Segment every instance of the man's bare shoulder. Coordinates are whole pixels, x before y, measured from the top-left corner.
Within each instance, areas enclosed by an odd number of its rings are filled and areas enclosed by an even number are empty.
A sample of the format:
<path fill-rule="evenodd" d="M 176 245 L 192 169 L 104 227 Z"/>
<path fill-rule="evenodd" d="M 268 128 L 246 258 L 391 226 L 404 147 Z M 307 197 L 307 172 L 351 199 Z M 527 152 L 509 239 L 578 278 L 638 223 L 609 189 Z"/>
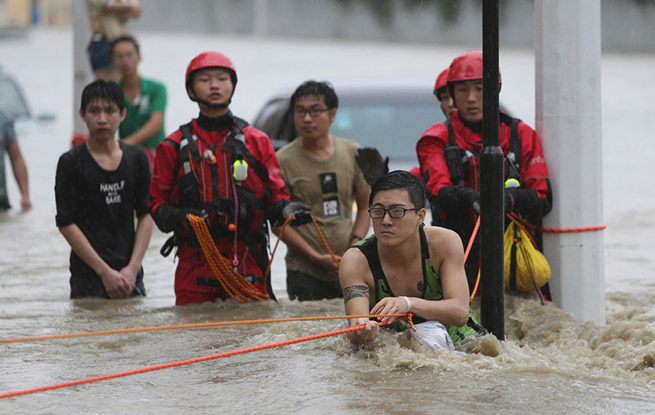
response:
<path fill-rule="evenodd" d="M 367 259 L 363 253 L 357 248 L 351 246 L 343 255 L 340 262 L 339 271 L 339 277 L 342 287 L 345 287 L 352 284 L 363 283 L 368 284 L 372 282 L 372 274 L 369 267 Z"/>
<path fill-rule="evenodd" d="M 341 259 L 341 265 L 354 265 L 354 266 L 367 264 L 366 258 L 360 249 L 355 247 L 351 247 L 346 250 Z"/>
<path fill-rule="evenodd" d="M 437 226 L 425 226 L 424 228 L 428 242 L 444 243 L 448 244 L 457 243 L 461 244 L 461 239 L 457 233 L 449 229 Z"/>
<path fill-rule="evenodd" d="M 436 226 L 426 226 L 425 231 L 432 259 L 440 261 L 448 258 L 459 260 L 458 257 L 463 257 L 464 251 L 464 247 L 460 236 L 452 230 Z"/>

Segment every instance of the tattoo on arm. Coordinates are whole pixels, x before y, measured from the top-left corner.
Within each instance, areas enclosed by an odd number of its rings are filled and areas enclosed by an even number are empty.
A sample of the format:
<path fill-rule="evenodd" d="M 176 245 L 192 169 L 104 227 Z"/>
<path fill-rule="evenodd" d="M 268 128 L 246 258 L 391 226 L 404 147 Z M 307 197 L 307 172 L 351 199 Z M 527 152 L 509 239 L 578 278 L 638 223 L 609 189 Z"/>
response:
<path fill-rule="evenodd" d="M 368 286 L 364 285 L 354 285 L 343 288 L 343 293 L 344 303 L 346 303 L 350 300 L 357 297 L 363 297 L 367 299 L 369 298 L 369 290 Z"/>

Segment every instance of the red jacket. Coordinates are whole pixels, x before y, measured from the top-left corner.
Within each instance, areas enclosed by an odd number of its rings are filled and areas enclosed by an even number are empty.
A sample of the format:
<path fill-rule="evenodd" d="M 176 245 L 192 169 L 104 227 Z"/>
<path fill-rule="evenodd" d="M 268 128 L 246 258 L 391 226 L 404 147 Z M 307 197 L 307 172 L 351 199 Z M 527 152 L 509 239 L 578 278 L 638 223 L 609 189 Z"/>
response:
<path fill-rule="evenodd" d="M 199 191 L 201 202 L 214 202 L 214 197 L 232 199 L 234 194 L 232 170 L 232 149 L 228 148 L 224 154 L 221 150 L 230 130 L 208 131 L 200 128 L 194 118 L 192 122 L 192 135 L 197 136 L 196 145 L 201 155 L 212 146 L 216 161 L 213 166 L 204 159 L 199 166 L 193 165 L 194 170 L 199 182 Z M 255 198 L 263 201 L 264 208 L 271 206 L 281 200 L 287 200 L 291 197 L 286 189 L 272 144 L 266 134 L 250 126 L 246 126 L 243 130 L 247 149 L 258 163 L 263 179 L 255 172 L 254 166 L 249 166 L 247 179 L 241 183 L 240 187 L 251 190 L 255 193 Z M 179 149 L 183 134 L 178 129 L 158 145 L 150 191 L 149 207 L 154 213 L 161 204 L 178 204 L 178 180 L 185 174 L 182 165 L 178 170 Z M 258 209 L 250 229 L 258 229 L 264 224 L 263 209 Z M 230 223 L 230 214 L 221 214 L 217 220 L 226 225 Z M 216 181 L 211 177 L 216 174 Z"/>
<path fill-rule="evenodd" d="M 262 278 L 268 259 L 266 245 L 268 234 L 265 230 L 264 224 L 267 219 L 277 221 L 281 219 L 281 210 L 290 198 L 285 186 L 273 147 L 266 134 L 250 126 L 242 128 L 248 156 L 243 159 L 249 164 L 247 179 L 235 183 L 232 172 L 234 145 L 228 145 L 224 153 L 223 147 L 232 129 L 209 131 L 200 127 L 194 118 L 191 127 L 191 135 L 198 138 L 194 141 L 202 160 L 190 156 L 181 130 L 176 131 L 157 146 L 153 177 L 151 182 L 149 207 L 159 228 L 166 233 L 175 227 L 180 246 L 178 253 L 180 260 L 176 277 L 176 291 L 207 291 L 213 288 L 198 285 L 199 278 L 212 279 L 204 255 L 197 253 L 195 237 L 186 222 L 170 220 L 171 214 L 164 221 L 162 212 L 173 207 L 204 209 L 209 213 L 207 221 L 219 251 L 231 261 L 236 260 L 239 273 Z M 180 197 L 181 183 L 191 179 L 193 186 L 186 185 L 186 192 L 200 201 L 191 204 L 188 197 Z M 236 222 L 238 239 L 235 246 L 233 229 L 229 227 L 235 223 L 235 216 L 239 218 Z M 239 196 L 237 206 L 239 214 L 235 215 L 234 195 L 235 190 Z M 210 155 L 204 155 L 210 148 L 216 161 L 212 164 Z M 215 199 L 225 203 L 219 206 L 214 205 Z M 264 290 L 255 280 L 255 285 Z"/>
<path fill-rule="evenodd" d="M 551 193 L 548 170 L 539 138 L 535 131 L 525 123 L 518 122 L 518 137 L 520 142 L 521 152 L 519 171 L 522 191 L 529 190 L 536 192 L 537 204 L 541 204 L 541 216 L 547 214 L 551 207 Z M 416 147 L 422 177 L 426 180 L 427 189 L 436 198 L 443 187 L 453 185 L 443 150 L 449 141 L 447 124 L 443 122 L 434 125 L 425 132 L 418 142 Z M 483 144 L 482 134 L 474 132 L 463 123 L 456 111 L 451 117 L 455 141 L 459 149 L 469 152 L 468 175 L 465 186 L 476 190 L 480 190 L 480 155 Z M 511 126 L 501 122 L 499 128 L 499 140 L 503 153 L 508 154 L 510 143 Z M 534 208 L 534 203 L 524 205 Z"/>

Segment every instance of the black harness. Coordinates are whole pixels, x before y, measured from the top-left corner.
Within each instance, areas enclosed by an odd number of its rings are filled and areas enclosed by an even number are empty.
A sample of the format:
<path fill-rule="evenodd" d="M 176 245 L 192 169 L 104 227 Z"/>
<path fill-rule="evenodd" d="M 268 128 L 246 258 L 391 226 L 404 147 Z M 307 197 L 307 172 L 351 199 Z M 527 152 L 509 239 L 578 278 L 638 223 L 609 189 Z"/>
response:
<path fill-rule="evenodd" d="M 455 185 L 463 185 L 468 178 L 469 169 L 468 168 L 469 155 L 456 144 L 453 128 L 451 121 L 448 118 L 445 122 L 448 129 L 448 143 L 445 147 L 444 151 L 447 164 L 451 178 L 451 182 Z M 519 169 L 521 161 L 521 145 L 518 133 L 518 124 L 521 120 L 517 118 L 513 118 L 503 113 L 499 113 L 500 121 L 511 127 L 510 137 L 509 150 L 505 158 L 506 162 L 505 179 L 513 178 L 520 181 Z"/>
<path fill-rule="evenodd" d="M 211 168 L 212 192 L 212 202 L 204 202 L 200 200 L 200 183 L 193 166 L 200 166 L 205 155 L 201 155 L 196 144 L 197 137 L 192 136 L 193 122 L 179 126 L 183 136 L 179 143 L 167 138 L 168 143 L 179 151 L 177 173 L 183 168 L 183 175 L 177 180 L 178 192 L 178 205 L 202 209 L 209 214 L 225 215 L 235 220 L 235 198 L 218 198 L 218 173 L 216 168 Z M 235 180 L 237 210 L 236 214 L 237 226 L 237 239 L 246 242 L 249 252 L 264 273 L 268 265 L 268 228 L 265 218 L 261 228 L 257 230 L 250 229 L 257 210 L 261 210 L 263 219 L 265 202 L 271 191 L 267 188 L 263 198 L 257 198 L 254 191 L 243 187 L 240 182 Z M 246 147 L 244 129 L 249 123 L 237 117 L 233 117 L 233 127 L 220 150 L 223 154 L 231 150 L 231 163 L 247 161 L 249 171 L 254 172 L 265 184 L 267 177 L 263 175 L 264 170 L 258 161 Z M 184 237 L 177 232 L 165 243 L 161 250 L 162 255 L 167 256 L 176 245 L 200 247 L 195 235 Z M 213 221 L 210 231 L 214 239 L 234 237 L 234 231 L 218 221 Z M 216 154 L 216 145 L 208 147 L 212 154 Z"/>
<path fill-rule="evenodd" d="M 183 169 L 184 173 L 178 181 L 178 205 L 203 209 L 209 213 L 227 215 L 234 217 L 235 211 L 235 198 L 219 198 L 218 193 L 218 174 L 216 169 L 211 169 L 212 175 L 212 202 L 204 202 L 200 200 L 199 184 L 198 177 L 194 174 L 193 163 L 200 165 L 203 155 L 201 155 L 195 142 L 196 138 L 192 134 L 192 122 L 179 127 L 183 136 L 180 141 L 177 171 Z M 253 171 L 259 177 L 262 182 L 266 181 L 259 163 L 245 145 L 245 136 L 243 130 L 248 124 L 240 118 L 234 117 L 233 127 L 221 149 L 222 154 L 231 150 L 231 163 L 247 160 L 249 170 Z M 246 238 L 256 210 L 263 210 L 269 193 L 268 188 L 263 198 L 255 198 L 255 192 L 240 185 L 240 182 L 236 182 L 236 188 L 238 208 L 237 216 L 238 224 L 238 237 L 241 241 Z M 216 153 L 216 145 L 209 147 L 213 155 Z M 227 227 L 221 224 L 216 225 L 222 227 L 227 231 Z M 171 140 L 171 145 L 175 143 Z"/>

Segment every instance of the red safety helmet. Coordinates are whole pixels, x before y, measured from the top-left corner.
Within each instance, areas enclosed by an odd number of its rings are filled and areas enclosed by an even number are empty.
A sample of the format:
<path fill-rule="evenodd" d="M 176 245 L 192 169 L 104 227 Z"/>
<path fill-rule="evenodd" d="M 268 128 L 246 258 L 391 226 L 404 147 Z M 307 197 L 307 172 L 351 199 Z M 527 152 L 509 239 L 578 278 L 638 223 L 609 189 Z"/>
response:
<path fill-rule="evenodd" d="M 483 53 L 479 50 L 472 50 L 463 53 L 455 58 L 452 62 L 448 70 L 447 83 L 451 96 L 454 100 L 454 82 L 483 79 Z M 498 76 L 499 84 L 499 91 L 502 84 L 502 80 L 500 70 Z"/>
<path fill-rule="evenodd" d="M 483 56 L 482 51 L 477 50 L 474 50 L 463 53 L 454 59 L 451 64 L 448 71 L 447 82 L 449 83 L 459 81 L 482 79 L 483 75 Z M 502 78 L 499 70 L 499 85 L 502 84 Z"/>
<path fill-rule="evenodd" d="M 208 51 L 200 54 L 193 58 L 187 67 L 185 79 L 185 84 L 189 98 L 193 101 L 209 106 L 211 108 L 224 108 L 228 107 L 234 94 L 237 82 L 237 75 L 235 66 L 229 58 L 221 53 L 213 51 Z M 199 99 L 196 95 L 191 84 L 192 74 L 197 71 L 206 68 L 221 68 L 229 71 L 233 88 L 232 95 L 225 103 L 215 104 Z"/>
<path fill-rule="evenodd" d="M 211 51 L 200 53 L 200 54 L 193 58 L 187 67 L 185 79 L 185 85 L 189 86 L 192 73 L 198 70 L 213 67 L 217 67 L 226 69 L 230 71 L 233 85 L 233 88 L 236 88 L 237 78 L 236 68 L 230 59 L 226 56 L 219 52 Z"/>
<path fill-rule="evenodd" d="M 436 79 L 435 84 L 433 91 L 433 93 L 437 98 L 440 102 L 441 101 L 440 92 L 440 90 L 447 87 L 447 86 L 448 67 L 440 73 Z"/>

